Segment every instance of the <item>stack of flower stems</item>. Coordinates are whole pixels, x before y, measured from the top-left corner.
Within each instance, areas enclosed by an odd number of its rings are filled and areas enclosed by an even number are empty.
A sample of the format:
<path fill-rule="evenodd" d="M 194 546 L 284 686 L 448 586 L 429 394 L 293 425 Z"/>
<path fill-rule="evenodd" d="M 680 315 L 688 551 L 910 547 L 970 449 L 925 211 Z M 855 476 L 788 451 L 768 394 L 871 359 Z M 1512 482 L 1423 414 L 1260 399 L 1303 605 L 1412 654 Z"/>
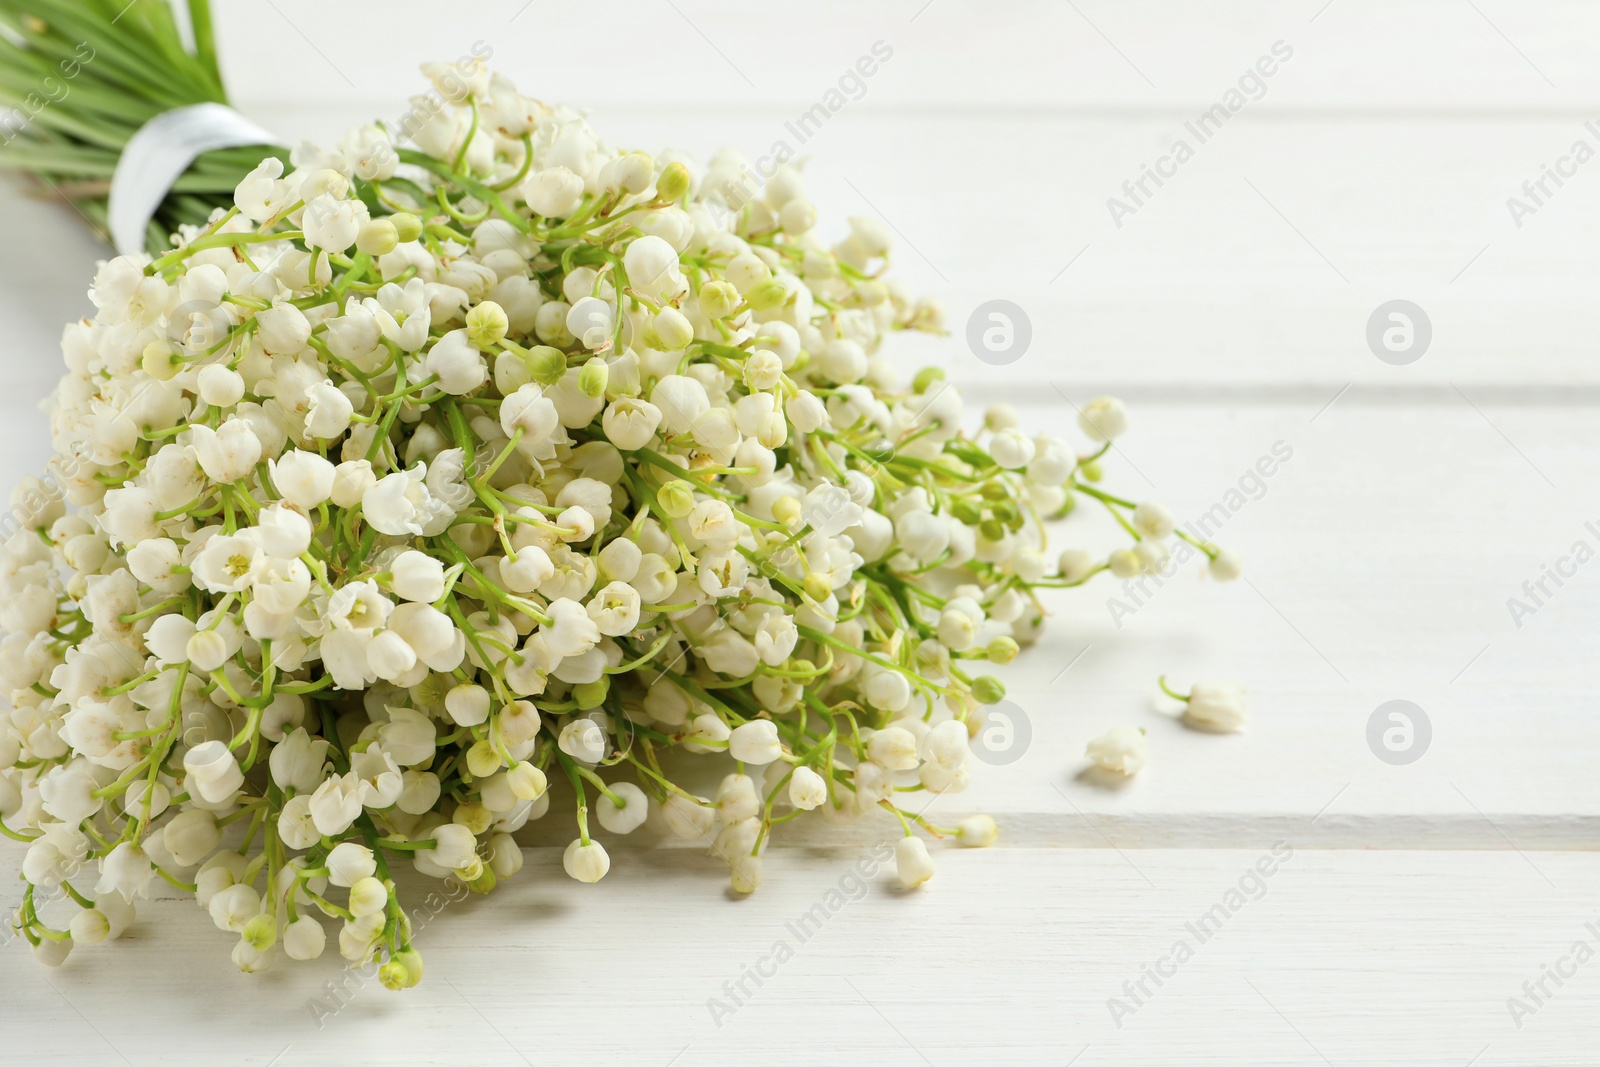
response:
<path fill-rule="evenodd" d="M 209 0 L 186 0 L 192 43 L 187 43 L 168 0 L 0 0 L 0 168 L 20 172 L 37 182 L 40 192 L 66 201 L 103 235 L 108 229 L 108 199 L 112 176 L 125 145 L 146 122 L 164 111 L 196 104 L 229 102 L 217 67 Z M 217 205 L 226 204 L 239 180 L 273 148 L 243 146 L 203 153 L 177 181 L 148 225 L 146 247 L 153 252 L 171 247 L 171 235 L 180 223 L 202 224 Z"/>

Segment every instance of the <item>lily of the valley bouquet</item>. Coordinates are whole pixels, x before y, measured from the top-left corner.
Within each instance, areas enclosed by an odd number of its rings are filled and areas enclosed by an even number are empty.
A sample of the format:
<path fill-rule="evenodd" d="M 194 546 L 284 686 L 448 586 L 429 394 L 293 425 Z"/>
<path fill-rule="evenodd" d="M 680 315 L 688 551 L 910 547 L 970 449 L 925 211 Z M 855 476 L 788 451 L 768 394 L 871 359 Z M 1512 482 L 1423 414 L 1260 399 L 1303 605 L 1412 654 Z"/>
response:
<path fill-rule="evenodd" d="M 26 845 L 17 927 L 47 963 L 122 932 L 157 878 L 196 895 L 248 971 L 321 954 L 330 930 L 347 960 L 378 964 L 385 985 L 412 986 L 423 971 L 397 884 L 402 868 L 488 892 L 524 865 L 514 834 L 564 790 L 577 802 L 563 869 L 585 883 L 608 874 L 607 842 L 654 822 L 720 855 L 736 892 L 755 891 L 773 828 L 809 812 L 846 822 L 878 809 L 899 822 L 898 879 L 915 887 L 934 873 L 924 836 L 989 845 L 996 825 L 981 815 L 941 828 L 919 814 L 930 797 L 966 788 L 969 738 L 1004 688 L 985 668 L 1010 661 L 1043 625 L 1039 591 L 1164 566 L 1171 517 L 1098 489 L 1096 461 L 1127 423 L 1120 403 L 1103 397 L 1082 410 L 1088 450 L 1023 432 L 1003 405 L 968 424 L 957 392 L 934 370 L 903 384 L 882 349 L 898 330 L 940 331 L 941 311 L 885 278 L 891 241 L 877 221 L 822 227 L 798 169 L 786 164 L 748 201 L 732 195 L 743 161 L 725 152 L 702 168 L 688 158 L 608 149 L 576 112 L 540 104 L 476 62 L 428 68 L 435 88 L 413 106 L 408 145 L 384 124 L 355 129 L 337 149 L 266 153 L 218 196 L 179 189 L 162 207 L 171 240 L 103 263 L 90 292 L 95 312 L 63 334 L 66 371 L 50 402 L 54 460 L 13 497 L 14 530 L 0 555 L 0 672 L 12 709 L 0 715 L 0 828 Z M 108 149 L 44 108 L 22 163 L 95 208 Z M 1108 558 L 1047 551 L 1044 525 L 1086 495 L 1117 514 L 1132 542 Z M 51 4 L 28 4 L 43 14 L 10 49 L 41 62 L 80 31 Z M 100 77 L 121 79 L 104 42 L 74 91 L 92 115 Z M 1196 543 L 1224 578 L 1232 558 Z"/>

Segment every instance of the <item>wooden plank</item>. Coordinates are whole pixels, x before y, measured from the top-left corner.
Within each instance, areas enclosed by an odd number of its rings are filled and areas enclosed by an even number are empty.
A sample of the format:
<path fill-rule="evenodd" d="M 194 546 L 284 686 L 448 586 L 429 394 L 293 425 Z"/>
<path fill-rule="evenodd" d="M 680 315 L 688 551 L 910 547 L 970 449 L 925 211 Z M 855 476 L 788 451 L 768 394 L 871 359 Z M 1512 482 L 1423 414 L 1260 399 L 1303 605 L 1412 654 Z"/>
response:
<path fill-rule="evenodd" d="M 430 0 L 396 0 L 380 24 L 358 8 L 281 0 L 270 19 L 245 6 L 222 6 L 215 15 L 232 87 L 242 98 L 387 100 L 387 94 L 404 89 L 421 59 L 450 60 L 479 40 L 494 48 L 496 61 L 548 96 L 578 85 L 593 104 L 644 100 L 701 107 L 758 102 L 811 103 L 878 39 L 894 46 L 894 58 L 869 84 L 873 104 L 941 110 L 953 107 L 1133 107 L 1178 109 L 1213 103 L 1280 38 L 1296 51 L 1258 106 L 1359 108 L 1376 111 L 1410 107 L 1471 111 L 1583 106 L 1600 99 L 1600 79 L 1591 62 L 1600 16 L 1580 0 L 1523 5 L 1491 0 L 1472 5 L 1426 0 L 1374 5 L 1322 0 L 1247 0 L 1241 3 L 1150 0 L 982 5 L 943 0 L 902 0 L 873 4 L 820 0 L 799 13 L 781 4 L 757 11 L 734 0 L 679 0 L 671 5 L 629 0 L 599 9 L 528 6 L 525 0 L 503 0 L 452 10 L 446 22 Z M 297 77 L 283 78 L 283 63 L 294 63 Z M 429 40 L 419 41 L 417 27 L 429 26 Z"/>
<path fill-rule="evenodd" d="M 1534 845 L 1518 833 L 1553 833 L 1544 843 L 1593 848 L 1600 824 L 1586 756 L 1599 741 L 1584 650 L 1600 620 L 1600 586 L 1580 567 L 1559 587 L 1545 580 L 1546 596 L 1523 589 L 1582 542 L 1600 544 L 1579 489 L 1597 474 L 1582 410 L 1473 408 L 1465 402 L 1400 410 L 1344 404 L 1326 410 L 1141 406 L 1106 475 L 1131 496 L 1163 498 L 1182 521 L 1222 522 L 1214 536 L 1246 559 L 1246 581 L 1220 587 L 1192 565 L 1160 586 L 1111 583 L 1056 595 L 1047 637 L 1011 670 L 1009 698 L 1031 718 L 1035 738 L 1023 758 L 974 783 L 1009 813 L 1051 813 L 1085 837 L 1083 817 L 1132 820 L 1120 845 L 1164 824 L 1176 840 L 1222 840 L 1261 817 L 1292 815 L 1311 821 L 1326 843 L 1371 846 Z M 1164 672 L 1181 684 L 1197 679 L 1239 679 L 1252 688 L 1253 718 L 1244 734 L 1222 737 L 1185 730 L 1152 708 L 1154 678 Z M 1145 725 L 1151 740 L 1151 768 L 1124 789 L 1076 776 L 1083 742 L 1118 722 Z M 1368 747 L 1367 726 L 1380 703 L 1413 700 L 1432 721 L 1431 747 L 1409 766 L 1385 763 Z M 1074 530 L 1069 519 L 1062 541 L 1114 544 Z M 1514 620 L 1507 602 L 1514 596 L 1534 611 Z M 1293 457 L 1257 468 L 1275 445 Z M 1025 411 L 1025 421 L 1047 425 L 1049 412 Z"/>
<path fill-rule="evenodd" d="M 1575 942 L 1597 947 L 1593 854 L 1530 853 L 1524 862 L 1488 853 L 1320 852 L 1289 838 L 1273 858 L 1270 841 L 1235 851 L 936 850 L 939 874 L 915 894 L 900 893 L 868 849 L 773 850 L 767 883 L 751 899 L 725 901 L 715 863 L 681 850 L 623 853 L 605 882 L 585 887 L 562 876 L 555 850 L 530 851 L 525 869 L 490 898 L 440 906 L 417 937 L 428 967 L 422 986 L 398 995 L 342 974 L 337 957 L 241 976 L 227 960 L 232 940 L 191 903 L 165 899 L 142 905 L 140 920 L 125 941 L 80 950 L 60 970 L 44 971 L 13 943 L 0 952 L 10 1053 L 17 1062 L 46 1065 L 170 1062 L 179 1041 L 184 1060 L 263 1064 L 388 1063 L 402 1047 L 409 1063 L 964 1064 L 973 1062 L 1197 1065 L 1366 1063 L 1579 1065 L 1593 1063 L 1593 965 L 1572 958 Z M 1535 1006 L 1522 987 L 1558 965 L 1569 975 Z M 1534 1008 L 1513 1019 L 1511 997 Z M 1192 953 L 1179 965 L 1173 952 L 1181 940 Z M 1145 973 L 1159 964 L 1166 975 L 1159 986 Z"/>

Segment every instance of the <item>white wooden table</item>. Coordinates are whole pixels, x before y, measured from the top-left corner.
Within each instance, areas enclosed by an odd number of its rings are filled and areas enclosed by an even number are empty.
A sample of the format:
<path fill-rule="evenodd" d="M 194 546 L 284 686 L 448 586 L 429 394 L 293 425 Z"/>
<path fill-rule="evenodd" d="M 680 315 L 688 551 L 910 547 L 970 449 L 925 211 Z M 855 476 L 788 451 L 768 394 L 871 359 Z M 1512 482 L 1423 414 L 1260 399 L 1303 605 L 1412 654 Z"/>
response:
<path fill-rule="evenodd" d="M 936 850 L 935 881 L 904 895 L 883 868 L 856 883 L 885 827 L 794 827 L 769 854 L 767 885 L 747 901 L 727 898 L 721 865 L 689 849 L 618 847 L 613 873 L 591 888 L 560 874 L 557 825 L 530 826 L 528 867 L 489 899 L 446 905 L 420 937 L 428 978 L 401 996 L 342 974 L 337 958 L 243 977 L 228 962 L 229 942 L 191 902 L 152 901 L 129 937 L 46 972 L 15 942 L 0 951 L 6 1062 L 33 1064 L 611 1063 L 652 1064 L 1594 1064 L 1600 985 L 1600 792 L 1593 783 L 1600 746 L 1600 564 L 1578 566 L 1535 605 L 1523 589 L 1582 543 L 1600 550 L 1600 369 L 1592 325 L 1600 255 L 1600 161 L 1580 167 L 1517 225 L 1506 202 L 1583 139 L 1600 149 L 1600 14 L 1590 4 L 1470 0 L 981 4 L 967 0 L 754 7 L 739 3 L 483 4 L 464 14 L 421 0 L 345 5 L 229 2 L 217 12 L 240 106 L 282 132 L 327 138 L 363 116 L 398 114 L 415 59 L 455 57 L 481 38 L 527 90 L 584 104 L 614 144 L 762 153 L 877 40 L 894 55 L 803 149 L 824 218 L 877 213 L 900 234 L 899 273 L 947 301 L 953 336 L 904 345 L 906 366 L 938 362 L 975 402 L 1011 398 L 1030 427 L 1070 422 L 1070 405 L 1109 390 L 1129 400 L 1136 426 L 1106 465 L 1109 482 L 1193 519 L 1225 506 L 1219 538 L 1246 558 L 1248 581 L 1221 587 L 1190 570 L 1138 604 L 1114 582 L 1054 598 L 1050 635 L 1005 675 L 1032 739 L 1013 763 L 978 767 L 969 793 L 942 802 L 947 814 L 988 810 L 1003 826 L 993 851 Z M 0 436 L 10 480 L 43 467 L 46 437 L 35 403 L 54 383 L 59 325 L 81 313 L 97 247 L 66 212 L 5 193 L 0 295 L 8 339 Z M 1119 228 L 1105 206 L 1280 40 L 1294 55 Z M 1242 680 L 1252 691 L 1249 730 L 1225 738 L 1186 731 L 1151 699 L 1159 675 Z M 1032 320 L 1033 347 L 1004 369 L 977 361 L 961 338 L 972 308 L 991 297 L 1015 301 Z M 1147 726 L 1152 766 L 1121 789 L 1084 774 L 1083 742 L 1118 722 Z M 1409 366 L 1381 362 L 1366 343 L 1368 317 L 1392 299 L 1414 301 L 1431 320 L 1432 346 Z M 1432 725 L 1426 754 L 1405 766 L 1379 760 L 1367 742 L 1374 709 L 1395 698 L 1416 703 Z M 1106 545 L 1109 532 L 1087 515 L 1062 527 L 1063 539 Z M 1247 475 L 1280 441 L 1293 455 L 1257 485 Z M 1114 621 L 1111 597 L 1138 609 Z M 1510 597 L 1538 609 L 1515 621 Z"/>

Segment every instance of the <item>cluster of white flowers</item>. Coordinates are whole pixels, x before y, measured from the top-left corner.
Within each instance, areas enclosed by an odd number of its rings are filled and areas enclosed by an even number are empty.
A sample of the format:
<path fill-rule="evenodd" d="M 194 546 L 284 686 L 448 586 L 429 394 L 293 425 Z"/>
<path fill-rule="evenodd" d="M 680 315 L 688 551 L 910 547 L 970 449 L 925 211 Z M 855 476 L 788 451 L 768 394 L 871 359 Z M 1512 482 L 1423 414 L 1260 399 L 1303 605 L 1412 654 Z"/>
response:
<path fill-rule="evenodd" d="M 899 819 L 898 876 L 913 887 L 934 873 L 919 831 L 979 847 L 995 840 L 994 822 L 981 815 L 944 829 L 898 807 L 907 790 L 959 791 L 968 784 L 968 739 L 1004 688 L 972 664 L 1008 662 L 1043 624 L 1037 591 L 1162 565 L 1171 517 L 1098 490 L 1095 461 L 1127 424 L 1116 400 L 1088 404 L 1081 425 L 1098 449 L 1080 457 L 1060 439 L 1026 434 L 1003 405 L 966 432 L 958 393 L 933 371 L 901 390 L 879 347 L 895 329 L 939 330 L 940 310 L 883 279 L 890 243 L 881 223 L 857 218 L 837 244 L 823 240 L 799 170 L 783 166 L 758 199 L 731 210 L 717 188 L 743 161 L 725 152 L 702 171 L 685 158 L 608 151 L 574 112 L 548 108 L 489 75 L 439 80 L 448 101 L 402 150 L 377 125 L 355 131 L 340 149 L 263 160 L 207 225 L 181 232 L 171 253 L 107 261 L 90 291 L 97 314 L 65 331 L 67 373 L 53 396 L 54 468 L 13 497 L 18 529 L 0 551 L 0 670 L 12 709 L 0 715 L 0 830 L 28 843 L 17 926 L 47 962 L 121 931 L 156 877 L 193 892 L 219 927 L 238 936 L 232 958 L 246 971 L 321 954 L 330 917 L 346 959 L 380 962 L 385 985 L 414 985 L 422 972 L 391 872 L 397 861 L 485 892 L 523 865 L 513 832 L 547 812 L 551 778 L 575 791 L 577 835 L 563 856 L 568 875 L 593 883 L 611 866 L 588 815 L 610 834 L 630 834 L 654 811 L 665 828 L 714 845 L 743 893 L 758 886 L 771 827 L 812 808 L 844 821 L 881 807 Z M 1042 522 L 1065 513 L 1080 492 L 1103 502 L 1129 529 L 1134 547 L 1099 560 L 1080 550 L 1048 557 Z M 667 773 L 679 751 L 733 762 L 712 798 L 685 791 Z M 79 913 L 53 928 L 40 911 L 57 890 Z"/>

